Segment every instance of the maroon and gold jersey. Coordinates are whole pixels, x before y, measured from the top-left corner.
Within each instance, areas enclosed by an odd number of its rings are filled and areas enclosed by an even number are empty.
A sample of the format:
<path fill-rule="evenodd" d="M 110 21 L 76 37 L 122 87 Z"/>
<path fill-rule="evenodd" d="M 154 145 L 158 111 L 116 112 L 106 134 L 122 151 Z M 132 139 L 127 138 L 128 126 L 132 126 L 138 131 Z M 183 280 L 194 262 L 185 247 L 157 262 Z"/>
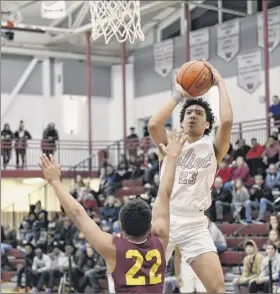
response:
<path fill-rule="evenodd" d="M 114 271 L 110 274 L 108 274 L 109 292 L 112 293 L 163 293 L 163 289 L 166 267 L 165 254 L 162 243 L 158 237 L 151 235 L 149 235 L 146 241 L 140 244 L 136 244 L 126 239 L 117 237 L 115 238 L 116 252 L 116 266 Z"/>

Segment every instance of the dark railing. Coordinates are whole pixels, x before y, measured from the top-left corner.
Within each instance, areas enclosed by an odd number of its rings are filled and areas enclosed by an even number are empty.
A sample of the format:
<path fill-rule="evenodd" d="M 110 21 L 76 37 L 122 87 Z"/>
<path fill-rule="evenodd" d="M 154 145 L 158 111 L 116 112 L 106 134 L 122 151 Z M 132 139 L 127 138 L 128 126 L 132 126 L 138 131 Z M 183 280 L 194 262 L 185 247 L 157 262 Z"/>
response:
<path fill-rule="evenodd" d="M 44 150 L 52 151 L 57 161 L 63 164 L 64 168 L 68 169 L 72 167 L 79 162 L 80 162 L 89 156 L 88 145 L 88 141 L 60 141 L 56 142 L 55 146 L 44 143 L 40 140 L 29 140 L 26 145 L 26 149 L 16 147 L 13 143 L 12 147 L 9 143 L 7 143 L 2 139 L 1 146 L 2 150 L 4 149 L 8 150 L 11 154 L 11 158 L 7 166 L 7 169 L 13 169 L 17 168 L 16 155 L 17 151 L 22 152 L 20 151 L 26 150 L 25 155 L 25 163 L 23 168 L 29 170 L 36 169 L 38 168 L 37 163 L 40 156 Z M 98 154 L 108 147 L 115 143 L 111 141 L 98 141 L 93 143 L 92 144 L 92 168 L 94 169 L 98 168 L 99 164 L 98 159 L 99 158 Z M 22 168 L 21 157 L 19 153 L 19 168 Z"/>

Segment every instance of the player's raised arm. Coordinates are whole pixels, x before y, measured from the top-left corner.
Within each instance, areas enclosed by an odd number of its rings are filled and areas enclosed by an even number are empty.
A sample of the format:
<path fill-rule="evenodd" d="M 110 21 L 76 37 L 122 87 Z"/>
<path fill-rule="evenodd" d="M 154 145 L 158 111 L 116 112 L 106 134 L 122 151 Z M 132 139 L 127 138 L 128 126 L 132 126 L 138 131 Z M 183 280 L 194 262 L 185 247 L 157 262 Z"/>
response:
<path fill-rule="evenodd" d="M 208 68 L 211 70 L 213 77 L 214 81 L 214 85 L 218 86 L 219 96 L 219 110 L 220 124 L 218 127 L 215 137 L 215 145 L 216 157 L 219 164 L 227 153 L 229 148 L 230 142 L 231 133 L 233 121 L 233 113 L 231 103 L 227 91 L 224 79 L 220 75 L 216 69 L 209 63 L 203 60 Z"/>
<path fill-rule="evenodd" d="M 149 133 L 155 145 L 159 145 L 160 143 L 165 144 L 167 143 L 167 139 L 166 134 L 165 125 L 167 122 L 173 111 L 179 103 L 184 97 L 190 97 L 187 92 L 183 90 L 181 86 L 178 84 L 176 84 L 176 90 L 172 95 L 170 99 L 160 108 L 158 110 L 151 118 L 148 124 L 148 127 Z"/>
<path fill-rule="evenodd" d="M 162 178 L 159 185 L 158 194 L 154 206 L 153 210 L 152 225 L 152 233 L 159 237 L 162 240 L 164 248 L 166 249 L 169 239 L 170 210 L 170 198 L 174 182 L 175 177 L 176 163 L 178 157 L 181 153 L 182 149 L 187 138 L 187 136 L 183 136 L 183 132 L 177 133 L 176 130 L 168 134 L 167 141 L 167 146 L 160 144 L 162 150 L 166 156 L 166 164 Z"/>
<path fill-rule="evenodd" d="M 48 182 L 52 187 L 60 203 L 64 209 L 66 213 L 75 225 L 85 236 L 88 241 L 96 250 L 99 254 L 103 256 L 106 260 L 114 258 L 115 252 L 115 247 L 112 241 L 112 235 L 109 234 L 102 231 L 98 226 L 88 215 L 84 209 L 79 202 L 74 199 L 69 193 L 60 180 L 61 171 L 61 165 L 56 164 L 54 158 L 51 154 L 49 159 L 44 153 L 40 158 L 39 165 L 45 177 Z"/>

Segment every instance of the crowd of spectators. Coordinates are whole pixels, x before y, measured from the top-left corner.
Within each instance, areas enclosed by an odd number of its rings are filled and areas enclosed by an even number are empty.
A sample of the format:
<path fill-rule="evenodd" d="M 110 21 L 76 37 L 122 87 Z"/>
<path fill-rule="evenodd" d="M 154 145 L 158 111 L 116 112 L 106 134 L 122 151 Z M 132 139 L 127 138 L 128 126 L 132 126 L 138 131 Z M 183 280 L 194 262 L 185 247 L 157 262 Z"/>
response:
<path fill-rule="evenodd" d="M 28 140 L 32 139 L 30 132 L 25 128 L 24 121 L 20 120 L 18 129 L 14 132 L 12 131 L 9 124 L 5 123 L 1 132 L 1 151 L 3 166 L 4 169 L 6 169 L 11 160 L 12 156 L 12 150 L 15 149 L 16 163 L 16 169 L 22 169 L 26 167 L 26 152 L 28 145 Z M 48 154 L 54 154 L 56 148 L 56 143 L 59 139 L 58 131 L 56 129 L 54 123 L 50 123 L 46 128 L 43 133 L 41 143 L 42 152 Z"/>
<path fill-rule="evenodd" d="M 240 222 L 244 224 L 253 222 L 260 223 L 265 222 L 265 211 L 273 212 L 270 217 L 270 230 L 266 249 L 267 257 L 257 255 L 258 250 L 254 241 L 247 241 L 244 246 L 246 254 L 242 276 L 234 281 L 237 292 L 241 285 L 247 285 L 250 292 L 260 289 L 267 291 L 267 263 L 269 258 L 276 261 L 277 266 L 273 267 L 274 278 L 275 272 L 278 268 L 278 252 L 280 248 L 280 235 L 279 218 L 277 214 L 280 190 L 279 156 L 275 151 L 279 152 L 279 143 L 277 137 L 271 136 L 264 147 L 259 144 L 256 139 L 252 139 L 251 146 L 247 146 L 243 139 L 239 139 L 235 150 L 231 147 L 228 154 L 221 164 L 213 187 L 212 194 L 213 204 L 207 212 L 209 219 L 209 229 L 219 254 L 227 250 L 227 244 L 226 239 L 215 223 L 224 221 L 227 216 L 231 215 L 234 222 Z M 18 246 L 26 255 L 24 267 L 18 269 L 16 291 L 23 291 L 23 273 L 26 277 L 26 287 L 33 292 L 45 291 L 50 292 L 55 291 L 66 275 L 70 281 L 69 291 L 85 292 L 88 288 L 95 293 L 100 292 L 106 279 L 106 268 L 104 260 L 86 241 L 83 234 L 76 229 L 62 209 L 60 213 L 50 212 L 43 209 L 39 200 L 35 205 L 31 205 L 29 213 L 23 220 L 19 227 L 20 243 L 15 239 L 15 231 L 12 245 L 12 234 L 5 229 L 3 240 L 8 240 L 1 251 L 2 257 L 12 247 Z M 100 170 L 100 184 L 98 192 L 92 189 L 89 182 L 84 181 L 80 175 L 76 177 L 71 195 L 84 206 L 87 212 L 100 226 L 105 231 L 118 235 L 120 231 L 118 220 L 118 216 L 121 206 L 132 198 L 140 197 L 152 207 L 157 194 L 159 182 L 159 165 L 157 153 L 151 152 L 140 154 L 131 147 L 127 157 L 123 155 L 117 167 L 113 167 L 107 157 Z M 139 179 L 145 190 L 139 195 L 116 197 L 118 191 L 122 186 L 123 180 Z M 175 255 L 167 268 L 166 292 L 178 291 L 180 280 L 176 278 L 173 261 L 178 260 Z M 138 137 L 132 128 L 130 138 L 134 140 Z M 191 273 L 192 280 L 196 278 L 195 274 Z M 8 260 L 4 266 L 9 267 Z"/>

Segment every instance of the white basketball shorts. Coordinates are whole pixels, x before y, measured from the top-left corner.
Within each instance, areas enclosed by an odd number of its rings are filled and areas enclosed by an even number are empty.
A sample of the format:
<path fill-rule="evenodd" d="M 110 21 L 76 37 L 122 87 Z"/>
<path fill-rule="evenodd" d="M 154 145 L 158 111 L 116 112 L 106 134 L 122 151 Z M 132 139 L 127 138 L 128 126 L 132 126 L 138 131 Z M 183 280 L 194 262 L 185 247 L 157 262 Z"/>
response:
<path fill-rule="evenodd" d="M 174 250 L 176 245 L 178 245 L 180 249 L 182 258 L 182 262 L 186 262 L 191 264 L 194 259 L 200 255 L 207 252 L 217 252 L 216 248 L 213 241 L 212 237 L 208 229 L 208 220 L 204 213 L 205 212 L 197 213 L 186 213 L 186 215 L 182 215 L 175 213 L 171 209 L 170 222 L 170 228 L 169 243 L 166 252 L 166 261 L 168 262 Z"/>

